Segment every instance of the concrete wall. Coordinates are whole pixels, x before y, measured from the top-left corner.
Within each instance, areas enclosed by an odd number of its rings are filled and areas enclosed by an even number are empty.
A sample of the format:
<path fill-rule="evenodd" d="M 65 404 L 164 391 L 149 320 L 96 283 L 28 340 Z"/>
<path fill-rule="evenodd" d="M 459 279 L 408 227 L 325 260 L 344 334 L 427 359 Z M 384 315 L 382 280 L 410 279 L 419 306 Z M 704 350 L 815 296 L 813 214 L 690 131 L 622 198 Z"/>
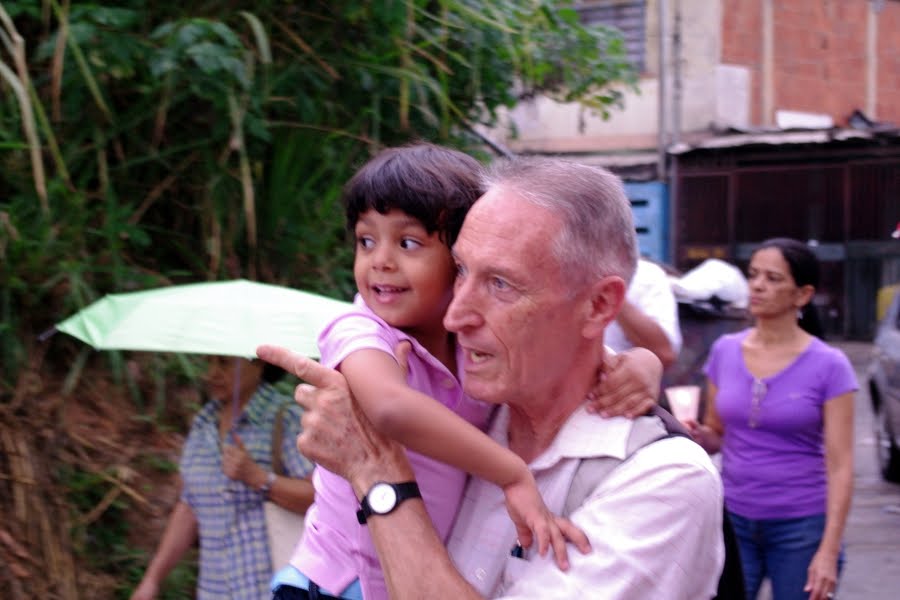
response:
<path fill-rule="evenodd" d="M 508 114 L 507 127 L 492 132 L 515 151 L 548 152 L 592 152 L 608 150 L 651 150 L 657 147 L 659 71 L 658 43 L 659 37 L 658 18 L 659 0 L 648 0 L 646 11 L 646 37 L 645 71 L 641 76 L 637 92 L 626 92 L 623 110 L 614 110 L 609 121 L 576 105 L 556 103 L 543 98 L 523 103 Z M 711 122 L 720 120 L 718 113 L 725 107 L 728 114 L 745 115 L 747 90 L 741 90 L 740 85 L 749 85 L 749 77 L 742 74 L 743 68 L 722 69 L 719 64 L 721 12 L 719 0 L 680 0 L 682 40 L 681 59 L 681 129 L 686 132 L 706 130 Z M 670 98 L 675 90 L 670 36 L 670 62 L 666 66 Z M 667 19 L 670 35 L 675 26 L 674 2 L 668 0 Z M 513 127 L 518 131 L 518 138 L 512 138 Z M 667 120 L 672 121 L 671 103 Z"/>
<path fill-rule="evenodd" d="M 742 66 L 748 70 L 751 78 L 750 119 L 754 125 L 772 125 L 775 121 L 775 111 L 786 110 L 820 113 L 830 116 L 836 125 L 846 125 L 848 116 L 858 108 L 874 119 L 900 123 L 900 2 L 893 0 L 723 0 L 722 41 L 721 63 Z"/>
<path fill-rule="evenodd" d="M 675 29 L 675 6 L 681 6 L 681 90 L 675 85 L 673 63 L 667 64 L 668 130 L 678 121 L 672 112 L 680 102 L 680 130 L 669 137 L 685 139 L 708 133 L 711 125 L 745 127 L 775 124 L 777 110 L 828 114 L 836 125 L 843 126 L 854 109 L 860 109 L 873 119 L 900 123 L 900 0 L 661 0 L 666 2 L 670 36 Z M 624 109 L 614 110 L 609 121 L 576 105 L 559 104 L 543 98 L 527 101 L 505 115 L 505 122 L 491 134 L 517 152 L 618 152 L 653 151 L 657 148 L 659 120 L 659 87 L 658 28 L 659 0 L 647 0 L 645 69 L 636 92 L 625 93 Z"/>

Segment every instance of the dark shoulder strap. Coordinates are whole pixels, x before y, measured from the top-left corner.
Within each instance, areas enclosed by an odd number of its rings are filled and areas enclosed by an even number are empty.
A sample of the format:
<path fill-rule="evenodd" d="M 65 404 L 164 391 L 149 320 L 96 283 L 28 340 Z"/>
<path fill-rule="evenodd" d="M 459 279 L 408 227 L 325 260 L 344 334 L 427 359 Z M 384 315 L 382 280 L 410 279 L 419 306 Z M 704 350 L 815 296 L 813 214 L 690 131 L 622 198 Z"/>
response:
<path fill-rule="evenodd" d="M 648 414 L 658 417 L 662 421 L 669 436 L 679 436 L 694 440 L 683 424 L 674 417 L 670 412 L 658 405 L 654 405 Z"/>
<path fill-rule="evenodd" d="M 667 411 L 655 405 L 647 416 L 636 419 L 626 447 L 626 457 L 622 459 L 607 456 L 582 459 L 577 468 L 564 507 L 563 516 L 569 516 L 612 471 L 642 448 L 658 440 L 673 437 L 685 437 L 692 439 L 684 426 Z M 744 577 L 736 538 L 727 511 L 723 510 L 723 535 L 725 546 L 725 561 L 714 600 L 745 600 Z"/>
<path fill-rule="evenodd" d="M 279 406 L 274 418 L 271 442 L 271 462 L 272 472 L 277 475 L 285 475 L 285 471 L 281 449 L 283 437 L 283 420 L 284 414 L 290 402 L 285 402 Z"/>
<path fill-rule="evenodd" d="M 617 467 L 640 449 L 656 441 L 670 437 L 684 436 L 691 438 L 684 426 L 667 411 L 658 406 L 657 406 L 646 415 L 635 419 L 626 445 L 626 451 L 624 459 L 608 456 L 591 457 L 580 460 L 568 492 L 562 514 L 567 516 L 581 505 L 594 489 Z"/>

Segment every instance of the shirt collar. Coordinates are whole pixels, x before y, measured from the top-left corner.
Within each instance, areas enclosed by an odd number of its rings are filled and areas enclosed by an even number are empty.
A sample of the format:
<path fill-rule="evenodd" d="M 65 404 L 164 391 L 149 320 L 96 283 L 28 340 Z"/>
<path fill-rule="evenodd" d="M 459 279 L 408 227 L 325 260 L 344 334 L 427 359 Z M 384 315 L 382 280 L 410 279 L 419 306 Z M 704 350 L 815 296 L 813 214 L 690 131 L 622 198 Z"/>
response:
<path fill-rule="evenodd" d="M 624 417 L 605 418 L 595 414 L 588 413 L 583 404 L 571 414 L 549 446 L 529 466 L 536 471 L 552 467 L 563 459 L 572 458 L 584 458 L 608 456 L 621 459 L 625 458 L 628 439 L 632 426 L 632 421 Z M 508 437 L 509 409 L 505 405 L 500 407 L 491 429 L 493 438 L 508 447 Z"/>

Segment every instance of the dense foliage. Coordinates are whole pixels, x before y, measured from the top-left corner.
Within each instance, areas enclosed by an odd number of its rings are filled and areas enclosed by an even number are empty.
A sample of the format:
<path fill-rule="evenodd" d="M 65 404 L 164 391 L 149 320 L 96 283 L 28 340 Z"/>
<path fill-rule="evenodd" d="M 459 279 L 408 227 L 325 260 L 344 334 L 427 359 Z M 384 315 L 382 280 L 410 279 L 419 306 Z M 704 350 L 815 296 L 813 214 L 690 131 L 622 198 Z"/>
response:
<path fill-rule="evenodd" d="M 347 176 L 378 147 L 420 138 L 475 149 L 479 142 L 473 127 L 492 122 L 498 109 L 538 92 L 581 101 L 604 112 L 619 96 L 611 85 L 631 78 L 620 36 L 613 30 L 581 27 L 576 11 L 552 0 L 424 0 L 166 3 L 133 0 L 106 5 L 58 0 L 6 1 L 0 34 L 0 276 L 0 332 L 32 334 L 109 291 L 125 291 L 169 282 L 244 277 L 286 283 L 346 298 L 351 292 L 350 257 L 336 200 Z M 19 335 L 2 335 L 0 379 L 9 384 L 28 347 Z"/>
<path fill-rule="evenodd" d="M 89 570 L 137 577 L 145 559 L 107 551 L 123 543 L 126 479 L 103 465 L 132 459 L 108 439 L 102 444 L 62 428 L 57 396 L 67 397 L 87 359 L 85 346 L 62 335 L 40 343 L 36 334 L 106 293 L 173 283 L 241 277 L 286 284 L 348 299 L 352 293 L 351 248 L 345 237 L 339 199 L 341 185 L 357 167 L 382 146 L 422 139 L 458 146 L 488 159 L 492 151 L 479 131 L 495 122 L 499 110 L 536 94 L 582 102 L 604 114 L 620 100 L 618 89 L 633 78 L 618 31 L 580 26 L 577 13 L 563 0 L 352 0 L 163 2 L 131 0 L 101 4 L 64 0 L 0 0 L 0 451 L 0 470 L 32 474 L 0 481 L 0 514 L 11 508 L 2 497 L 15 499 L 17 512 L 5 528 L 36 557 L 0 569 L 0 589 L 13 568 L 49 564 L 59 582 L 37 567 L 30 581 L 44 580 L 46 597 L 77 597 L 86 572 L 67 561 L 75 554 Z M 155 398 L 164 399 L 172 371 L 190 377 L 190 364 L 154 362 Z M 117 353 L 104 353 L 133 390 L 136 384 Z M 53 485 L 64 487 L 69 506 L 59 506 Z M 35 423 L 37 438 L 11 424 Z M 34 513 L 43 522 L 61 525 L 34 531 Z M 67 376 L 61 392 L 45 383 Z M 98 481 L 114 486 L 99 499 Z M 102 597 L 86 588 L 83 597 Z M 43 439 L 55 450 L 42 452 Z"/>

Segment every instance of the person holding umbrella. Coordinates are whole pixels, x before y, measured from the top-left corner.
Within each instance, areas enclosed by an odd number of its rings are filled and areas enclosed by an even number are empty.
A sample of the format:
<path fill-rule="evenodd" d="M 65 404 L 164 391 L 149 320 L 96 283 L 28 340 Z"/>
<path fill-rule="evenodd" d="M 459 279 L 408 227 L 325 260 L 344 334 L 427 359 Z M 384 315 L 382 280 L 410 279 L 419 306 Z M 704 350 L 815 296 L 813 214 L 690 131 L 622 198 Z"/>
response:
<path fill-rule="evenodd" d="M 286 527 L 267 527 L 268 515 L 273 514 L 272 523 L 298 521 L 313 499 L 313 488 L 306 479 L 314 466 L 299 454 L 293 444 L 299 430 L 299 407 L 272 387 L 282 372 L 264 367 L 262 362 L 246 360 L 260 343 L 274 341 L 306 356 L 318 357 L 317 337 L 320 330 L 351 305 L 343 301 L 270 283 L 239 279 L 227 281 L 197 282 L 105 295 L 59 323 L 39 337 L 43 340 L 58 332 L 69 334 L 98 350 L 189 353 L 212 357 L 205 382 L 212 399 L 196 416 L 184 448 L 180 466 L 183 488 L 154 557 L 132 599 L 154 598 L 166 576 L 199 537 L 200 565 L 197 598 L 256 599 L 266 596 L 273 566 L 281 566 L 282 544 L 292 548 L 303 527 L 299 522 Z"/>
<path fill-rule="evenodd" d="M 195 417 L 183 450 L 180 467 L 182 485 L 180 497 L 171 514 L 158 547 L 138 587 L 131 596 L 131 600 L 148 600 L 156 597 L 165 578 L 199 538 L 200 560 L 196 597 L 238 600 L 257 600 L 268 595 L 268 587 L 272 572 L 263 507 L 267 500 L 298 513 L 304 513 L 313 500 L 313 488 L 307 478 L 314 466 L 296 450 L 295 440 L 300 430 L 300 408 L 289 397 L 279 394 L 272 385 L 284 374 L 282 370 L 257 360 L 211 356 L 205 382 L 211 398 Z M 277 474 L 273 460 L 283 464 L 284 475 Z"/>

